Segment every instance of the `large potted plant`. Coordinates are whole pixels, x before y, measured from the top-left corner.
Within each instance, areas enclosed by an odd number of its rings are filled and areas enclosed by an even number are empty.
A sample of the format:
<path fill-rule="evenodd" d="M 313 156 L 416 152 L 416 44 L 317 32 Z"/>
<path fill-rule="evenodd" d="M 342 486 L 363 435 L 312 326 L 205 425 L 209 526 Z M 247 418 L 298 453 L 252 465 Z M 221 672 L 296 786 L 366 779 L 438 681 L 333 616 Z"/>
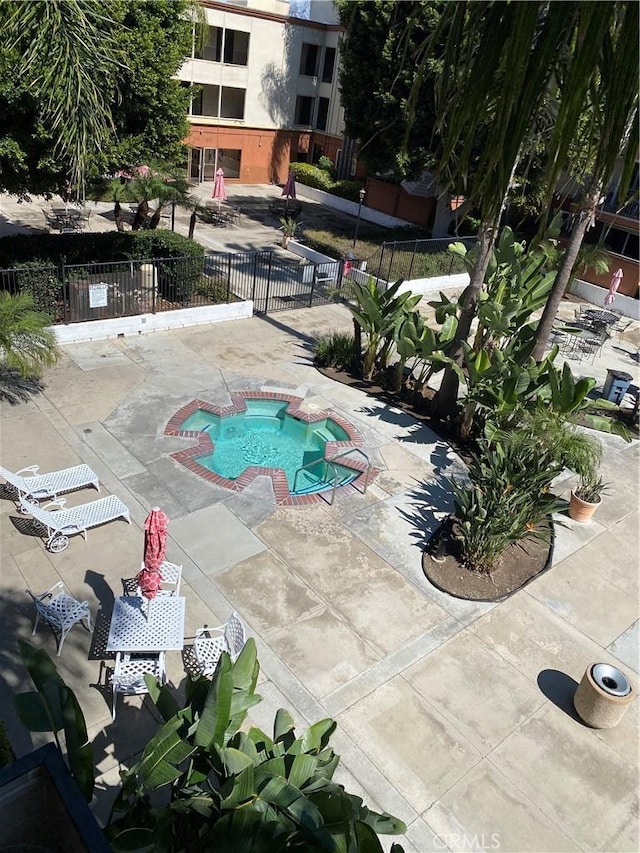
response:
<path fill-rule="evenodd" d="M 287 248 L 289 242 L 296 234 L 302 223 L 291 216 L 284 216 L 280 218 L 281 225 L 279 230 L 281 230 L 283 235 L 282 240 L 282 247 Z"/>
<path fill-rule="evenodd" d="M 571 492 L 569 507 L 569 516 L 576 521 L 585 522 L 590 520 L 601 502 L 602 496 L 607 490 L 607 485 L 597 473 L 590 471 L 581 475 L 578 485 Z"/>

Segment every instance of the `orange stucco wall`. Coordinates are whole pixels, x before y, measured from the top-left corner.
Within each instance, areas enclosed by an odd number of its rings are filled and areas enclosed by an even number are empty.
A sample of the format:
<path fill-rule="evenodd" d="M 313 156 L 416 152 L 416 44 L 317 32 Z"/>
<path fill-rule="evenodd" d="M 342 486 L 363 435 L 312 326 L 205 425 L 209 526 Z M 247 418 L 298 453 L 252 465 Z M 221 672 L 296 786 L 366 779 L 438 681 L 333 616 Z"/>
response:
<path fill-rule="evenodd" d="M 592 269 L 580 276 L 582 280 L 608 289 L 613 273 L 620 267 L 623 271 L 624 275 L 617 292 L 621 294 L 637 298 L 639 294 L 640 272 L 640 266 L 637 262 L 622 256 L 608 252 L 606 252 L 609 262 L 609 272 L 598 275 Z"/>
<path fill-rule="evenodd" d="M 428 226 L 432 224 L 435 213 L 436 199 L 409 195 L 402 187 L 381 181 L 371 177 L 367 182 L 367 206 L 415 224 Z"/>
<path fill-rule="evenodd" d="M 192 125 L 186 144 L 192 147 L 241 150 L 240 175 L 238 179 L 224 178 L 229 183 L 258 184 L 271 183 L 285 183 L 287 176 L 290 162 L 297 160 L 299 152 L 311 156 L 314 144 L 319 145 L 325 154 L 335 160 L 335 153 L 340 146 L 340 139 L 326 134 L 287 130 L 280 131 L 200 125 Z"/>

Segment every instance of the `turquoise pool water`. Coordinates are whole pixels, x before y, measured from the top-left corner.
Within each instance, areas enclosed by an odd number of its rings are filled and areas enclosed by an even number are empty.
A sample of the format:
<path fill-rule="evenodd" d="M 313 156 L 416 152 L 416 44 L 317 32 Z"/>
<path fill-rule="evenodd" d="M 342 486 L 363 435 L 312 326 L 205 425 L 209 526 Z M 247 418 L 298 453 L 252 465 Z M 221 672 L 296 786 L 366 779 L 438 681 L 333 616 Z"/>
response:
<path fill-rule="evenodd" d="M 200 464 L 223 477 L 234 481 L 250 465 L 284 470 L 291 494 L 303 494 L 333 487 L 333 470 L 322 463 L 326 441 L 346 441 L 350 438 L 346 431 L 330 418 L 307 424 L 286 413 L 288 401 L 245 399 L 246 411 L 222 417 L 200 409 L 189 416 L 181 425 L 181 429 L 207 431 L 214 445 L 214 452 L 196 459 Z M 351 469 L 337 464 L 338 485 L 343 485 L 353 480 L 358 475 Z M 312 462 L 318 462 L 304 470 L 296 477 L 296 471 Z"/>

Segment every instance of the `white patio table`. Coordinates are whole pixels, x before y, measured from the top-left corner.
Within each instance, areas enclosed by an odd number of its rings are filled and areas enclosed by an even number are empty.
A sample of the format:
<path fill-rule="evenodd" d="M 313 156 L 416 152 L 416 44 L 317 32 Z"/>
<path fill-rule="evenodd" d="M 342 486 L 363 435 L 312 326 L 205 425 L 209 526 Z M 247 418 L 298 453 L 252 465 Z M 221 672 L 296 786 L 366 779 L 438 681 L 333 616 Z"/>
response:
<path fill-rule="evenodd" d="M 154 652 L 183 650 L 184 641 L 185 598 L 176 596 L 162 596 L 149 601 L 137 596 L 122 596 L 115 599 L 107 645 L 107 650 L 113 652 L 121 651 L 134 652 Z"/>

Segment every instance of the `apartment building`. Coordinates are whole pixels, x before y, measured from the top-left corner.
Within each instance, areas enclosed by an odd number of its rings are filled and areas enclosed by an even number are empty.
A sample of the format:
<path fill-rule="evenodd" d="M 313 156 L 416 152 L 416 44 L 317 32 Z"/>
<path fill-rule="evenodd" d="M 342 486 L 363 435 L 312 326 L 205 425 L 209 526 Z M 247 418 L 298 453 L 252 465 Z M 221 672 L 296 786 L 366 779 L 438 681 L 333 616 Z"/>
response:
<path fill-rule="evenodd" d="M 333 2 L 326 0 L 233 0 L 224 2 L 203 1 L 207 24 L 207 43 L 198 47 L 194 38 L 192 57 L 186 61 L 178 75 L 180 79 L 199 88 L 190 108 L 189 175 L 194 182 L 213 181 L 216 169 L 223 168 L 226 180 L 249 184 L 285 181 L 290 161 L 315 162 L 322 153 L 335 161 L 342 158 L 343 113 L 340 103 L 338 80 L 338 54 L 341 29 Z"/>

